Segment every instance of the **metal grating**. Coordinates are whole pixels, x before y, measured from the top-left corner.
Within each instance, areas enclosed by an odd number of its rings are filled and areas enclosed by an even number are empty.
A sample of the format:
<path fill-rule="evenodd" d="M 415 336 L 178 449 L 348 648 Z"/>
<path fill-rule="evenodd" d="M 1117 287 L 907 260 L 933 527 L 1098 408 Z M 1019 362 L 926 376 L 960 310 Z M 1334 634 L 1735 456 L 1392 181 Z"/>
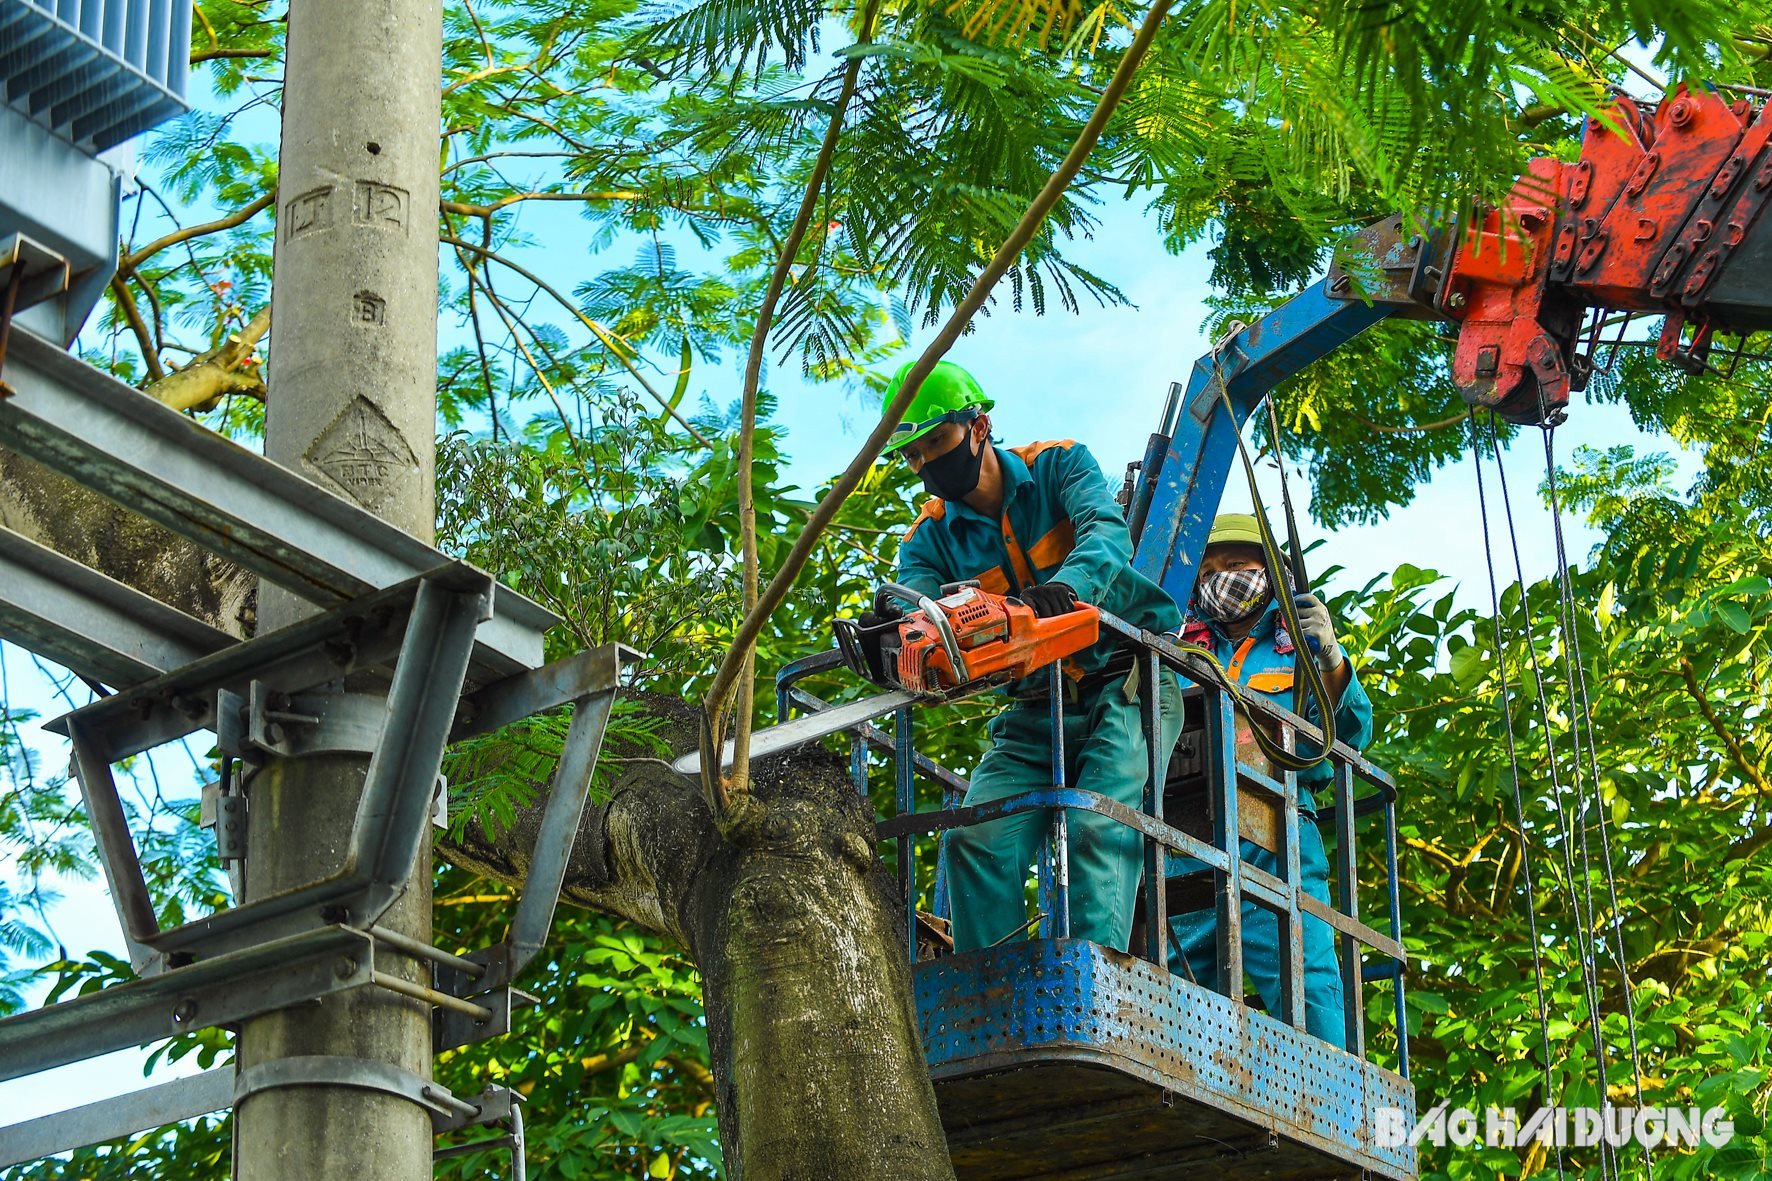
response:
<path fill-rule="evenodd" d="M 96 154 L 184 112 L 188 70 L 191 6 L 179 0 L 0 0 L 0 93 L 8 105 L 82 150 Z"/>
<path fill-rule="evenodd" d="M 1414 1118 L 1414 1095 L 1406 1080 L 1138 959 L 1079 940 L 1034 940 L 917 965 L 916 990 L 924 1043 L 950 1137 L 970 1142 L 967 1176 L 991 1178 L 1119 1175 L 1107 1163 L 1173 1153 L 1177 1173 L 1228 1142 L 1237 1127 L 1248 1140 L 1236 1164 L 1219 1158 L 1214 1165 L 1221 1177 L 1344 1176 L 1349 1165 L 1386 1179 L 1414 1177 L 1414 1149 L 1378 1145 L 1372 1135 L 1374 1109 L 1395 1106 Z M 1067 1134 L 1061 1144 L 1029 1143 L 1103 1102 L 1100 1141 Z M 1130 1135 L 1129 1126 L 1147 1121 L 1111 1105 L 1139 1105 L 1141 1093 L 1124 1087 L 1135 1079 L 1151 1090 L 1143 1105 L 1161 1105 L 1147 1134 Z M 1043 1094 L 1061 1108 L 1037 1121 L 1026 1121 L 1027 1104 Z M 1112 1076 L 1098 1073 L 1105 1066 L 1125 1082 L 1111 1094 L 1099 1090 Z"/>

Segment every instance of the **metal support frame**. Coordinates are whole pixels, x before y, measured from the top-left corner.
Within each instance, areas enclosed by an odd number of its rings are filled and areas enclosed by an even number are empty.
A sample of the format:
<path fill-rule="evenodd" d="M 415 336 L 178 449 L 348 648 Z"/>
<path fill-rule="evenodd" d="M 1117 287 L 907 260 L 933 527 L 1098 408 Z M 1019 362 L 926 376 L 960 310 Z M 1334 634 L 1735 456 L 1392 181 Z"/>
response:
<path fill-rule="evenodd" d="M 487 615 L 494 585 L 489 576 L 454 563 L 426 576 L 242 644 L 66 715 L 49 726 L 71 738 L 80 783 L 134 966 L 144 975 L 163 970 L 182 959 L 239 949 L 332 920 L 367 927 L 398 897 L 428 822 L 430 801 L 477 627 Z M 350 839 L 338 869 L 325 879 L 163 931 L 158 926 L 111 771 L 113 762 L 206 726 L 218 726 L 223 691 L 248 696 L 255 682 L 297 692 L 382 663 L 374 657 L 397 642 L 381 744 L 372 758 Z"/>
<path fill-rule="evenodd" d="M 230 1065 L 0 1128 L 0 1169 L 179 1122 L 228 1108 L 233 1103 L 234 1071 Z"/>
<path fill-rule="evenodd" d="M 18 235 L 0 247 L 0 443 L 321 607 L 320 614 L 244 643 L 20 536 L 0 528 L 0 634 L 120 691 L 50 724 L 67 738 L 137 980 L 0 1021 L 0 1079 L 12 1078 L 119 1049 L 300 1005 L 346 990 L 380 986 L 430 1005 L 439 1051 L 508 1031 L 512 1005 L 525 998 L 510 986 L 546 941 L 624 661 L 638 654 L 614 644 L 543 666 L 543 636 L 559 617 L 291 470 L 244 449 L 92 367 L 15 322 L 14 312 L 69 289 L 69 260 Z M 225 769 L 212 801 L 217 841 L 239 893 L 245 800 L 228 787 L 233 763 L 349 749 L 371 753 L 363 791 L 340 864 L 327 878 L 161 931 L 111 767 L 118 761 L 204 728 L 216 731 Z M 404 888 L 429 822 L 445 745 L 571 701 L 576 708 L 508 939 L 463 957 L 374 926 Z M 0 1143 L 40 1149 L 96 1124 L 196 1115 L 215 1083 L 182 1083 L 0 1131 Z M 513 1095 L 472 1104 L 426 1085 L 447 1127 L 504 1121 L 522 1175 L 522 1123 Z M 430 985 L 377 971 L 378 942 L 431 963 Z M 274 1073 L 326 1067 L 307 1082 L 332 1084 L 370 1068 L 355 1060 L 266 1064 Z M 246 1072 L 243 1095 L 304 1080 Z M 105 197 L 115 226 L 114 180 Z"/>
<path fill-rule="evenodd" d="M 313 603 L 328 607 L 408 580 L 435 568 L 446 556 L 403 531 L 277 463 L 249 451 L 22 329 L 13 335 L 5 374 L 14 394 L 0 401 L 0 443 L 69 477 Z M 515 592 L 500 589 L 494 615 L 478 633 L 475 660 L 499 677 L 542 664 L 542 635 L 559 617 Z"/>
<path fill-rule="evenodd" d="M 7 274 L 0 288 L 0 373 L 3 373 L 6 350 L 9 342 L 14 314 L 18 307 L 20 292 L 25 277 L 24 268 L 17 259 L 7 268 Z"/>
<path fill-rule="evenodd" d="M 494 1083 L 472 1098 L 457 1096 L 446 1087 L 390 1065 L 347 1057 L 309 1057 L 273 1061 L 238 1071 L 233 1064 L 0 1128 L 0 1167 L 8 1167 L 233 1108 L 254 1094 L 277 1088 L 310 1085 L 343 1085 L 395 1095 L 426 1108 L 435 1135 L 501 1122 L 510 1129 L 505 1135 L 442 1147 L 433 1154 L 437 1160 L 502 1147 L 513 1152 L 513 1177 L 520 1181 L 526 1173 L 525 1140 L 521 1111 L 522 1094 Z"/>
<path fill-rule="evenodd" d="M 0 602 L 0 637 L 105 684 L 120 687 L 136 684 L 234 645 L 235 638 L 0 525 L 0 585 L 8 588 Z"/>
<path fill-rule="evenodd" d="M 475 1108 L 474 1116 L 470 1119 L 434 1128 L 438 1133 L 502 1122 L 508 1129 L 504 1134 L 440 1148 L 433 1153 L 433 1161 L 498 1148 L 508 1149 L 512 1155 L 512 1181 L 526 1181 L 526 1137 L 521 1107 L 524 1098 L 521 1093 L 507 1087 L 489 1084 L 476 1101 L 469 1101 Z"/>
<path fill-rule="evenodd" d="M 326 658 L 379 653 L 401 641 L 388 714 L 405 718 L 398 743 L 379 750 L 369 776 L 384 786 L 365 793 L 346 867 L 334 879 L 165 931 L 157 931 L 107 759 L 171 724 L 150 708 L 169 701 L 185 720 L 183 732 L 216 720 L 214 707 L 193 708 L 194 695 L 254 669 L 237 655 L 246 643 L 209 660 L 209 669 L 185 669 L 62 718 L 77 750 L 107 873 L 134 949 L 147 954 L 144 979 L 0 1020 L 0 1079 L 11 1078 L 180 1033 L 236 1021 L 350 989 L 380 986 L 432 1005 L 438 1051 L 508 1032 L 512 1005 L 524 997 L 510 986 L 545 944 L 624 663 L 640 655 L 620 645 L 606 645 L 476 690 L 456 709 L 452 687 L 466 668 L 474 625 L 484 613 L 485 575 L 452 566 L 427 579 L 374 595 L 333 613 L 332 624 L 355 617 L 368 644 Z M 506 941 L 462 956 L 366 924 L 362 928 L 325 921 L 352 906 L 347 887 L 369 902 L 361 914 L 370 916 L 390 888 L 392 869 L 413 856 L 412 834 L 429 822 L 431 790 L 443 745 L 568 702 L 575 712 L 546 806 L 536 848 Z M 376 971 L 377 944 L 427 960 L 434 967 L 432 988 Z M 309 620 L 256 641 L 274 671 L 293 631 L 324 650 L 328 624 Z M 429 705 L 401 698 L 401 665 L 408 661 L 415 685 L 436 695 Z M 400 603 L 408 601 L 425 609 L 403 613 Z"/>
<path fill-rule="evenodd" d="M 573 700 L 574 714 L 551 785 L 525 885 L 505 941 L 465 958 L 488 969 L 464 988 L 464 995 L 479 996 L 494 989 L 505 988 L 521 974 L 542 947 L 549 932 L 591 784 L 591 778 L 612 708 L 621 664 L 639 655 L 619 645 L 607 645 L 586 655 L 599 655 L 600 661 L 583 665 L 584 677 Z"/>
<path fill-rule="evenodd" d="M 15 319 L 18 313 L 67 292 L 71 281 L 72 270 L 67 258 L 21 233 L 13 233 L 0 247 L 0 398 L 11 394 L 4 381 L 5 360 Z"/>
<path fill-rule="evenodd" d="M 328 926 L 15 1015 L 0 1020 L 0 1080 L 15 1078 L 118 1050 L 209 1027 L 230 1023 L 370 984 L 373 973 L 373 939 L 364 932 L 341 926 Z"/>

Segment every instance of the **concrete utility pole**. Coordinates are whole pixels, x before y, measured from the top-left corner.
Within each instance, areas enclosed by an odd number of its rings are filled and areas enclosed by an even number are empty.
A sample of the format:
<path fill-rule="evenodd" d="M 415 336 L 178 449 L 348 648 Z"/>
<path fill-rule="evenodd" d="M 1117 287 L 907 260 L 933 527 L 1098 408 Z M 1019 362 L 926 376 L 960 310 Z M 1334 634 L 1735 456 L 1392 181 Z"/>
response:
<path fill-rule="evenodd" d="M 438 162 L 442 22 L 440 0 L 291 0 L 289 20 L 277 216 L 266 454 L 428 542 L 433 535 L 436 342 Z M 325 1085 L 279 1088 L 248 1096 L 235 1112 L 236 1177 L 244 1181 L 354 1178 L 407 1181 L 431 1177 L 432 1133 L 427 1111 L 405 1098 L 372 1090 Z M 275 761 L 249 783 L 248 901 L 329 875 L 337 868 L 367 768 L 368 756 L 335 754 Z M 249 1022 L 239 1042 L 242 1066 L 297 1056 L 356 1057 L 429 1077 L 432 1063 L 429 1010 L 384 988 L 365 988 Z M 409 888 L 381 925 L 431 941 L 430 853 L 427 839 Z M 266 584 L 260 588 L 258 625 L 261 635 L 315 610 Z M 382 951 L 376 968 L 428 983 L 427 968 Z"/>

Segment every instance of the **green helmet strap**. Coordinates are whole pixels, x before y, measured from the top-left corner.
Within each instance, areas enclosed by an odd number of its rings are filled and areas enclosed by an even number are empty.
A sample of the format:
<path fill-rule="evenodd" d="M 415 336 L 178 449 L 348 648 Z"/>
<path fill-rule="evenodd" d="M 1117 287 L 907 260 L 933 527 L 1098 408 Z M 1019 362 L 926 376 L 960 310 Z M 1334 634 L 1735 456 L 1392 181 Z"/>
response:
<path fill-rule="evenodd" d="M 976 420 L 980 412 L 977 407 L 968 407 L 963 409 L 946 412 L 936 417 L 920 422 L 901 421 L 894 430 L 894 441 L 902 443 L 910 441 L 909 437 L 915 437 L 935 427 L 949 422 L 968 423 Z M 910 436 L 901 440 L 898 436 Z"/>

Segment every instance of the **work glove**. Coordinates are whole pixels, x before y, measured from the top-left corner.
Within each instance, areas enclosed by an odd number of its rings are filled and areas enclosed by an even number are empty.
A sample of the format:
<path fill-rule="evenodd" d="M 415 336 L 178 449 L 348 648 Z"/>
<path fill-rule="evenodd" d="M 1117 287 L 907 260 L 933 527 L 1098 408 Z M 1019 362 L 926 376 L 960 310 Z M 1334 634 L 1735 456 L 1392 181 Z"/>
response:
<path fill-rule="evenodd" d="M 1067 585 L 1058 581 L 1025 588 L 1018 597 L 1032 608 L 1038 618 L 1046 618 L 1067 613 L 1074 610 L 1077 602 L 1075 592 Z"/>
<path fill-rule="evenodd" d="M 1315 654 L 1321 668 L 1326 672 L 1334 672 L 1345 660 L 1335 633 L 1333 621 L 1328 609 L 1321 599 L 1312 593 L 1294 595 L 1304 640 Z"/>
<path fill-rule="evenodd" d="M 882 650 L 882 640 L 887 631 L 885 625 L 903 619 L 907 611 L 898 598 L 878 590 L 874 598 L 874 609 L 860 613 L 858 620 L 860 631 L 858 639 L 869 680 L 884 686 L 888 684 Z"/>
<path fill-rule="evenodd" d="M 897 596 L 882 589 L 875 592 L 872 612 L 865 612 L 860 618 L 865 622 L 872 616 L 875 623 L 903 619 L 907 612 L 907 607 Z"/>

